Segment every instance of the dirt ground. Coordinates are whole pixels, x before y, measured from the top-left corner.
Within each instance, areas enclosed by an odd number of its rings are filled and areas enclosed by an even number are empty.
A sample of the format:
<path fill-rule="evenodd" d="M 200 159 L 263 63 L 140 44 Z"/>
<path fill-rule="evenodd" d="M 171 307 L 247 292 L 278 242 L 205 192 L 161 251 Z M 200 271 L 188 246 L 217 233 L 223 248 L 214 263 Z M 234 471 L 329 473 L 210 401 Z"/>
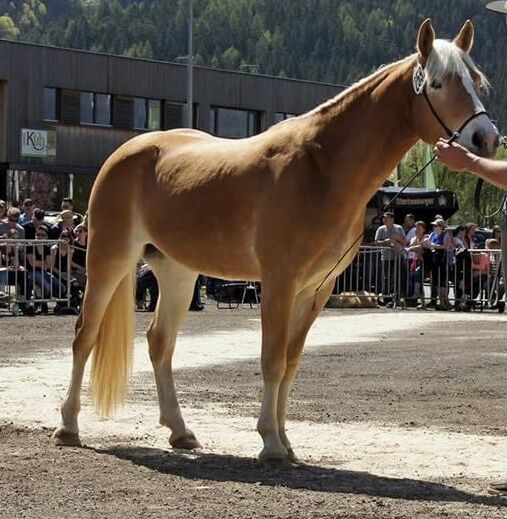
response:
<path fill-rule="evenodd" d="M 170 449 L 167 430 L 157 425 L 156 392 L 143 336 L 151 314 L 137 313 L 136 363 L 128 402 L 118 415 L 108 420 L 95 416 L 85 385 L 80 423 L 83 448 L 56 448 L 49 439 L 58 419 L 58 407 L 69 381 L 73 317 L 0 317 L 0 518 L 156 518 L 345 518 L 350 519 L 507 518 L 507 498 L 489 495 L 486 484 L 507 474 L 506 367 L 506 317 L 496 314 L 376 310 L 325 310 L 312 331 L 290 404 L 288 434 L 303 464 L 291 469 L 269 472 L 254 461 L 262 443 L 255 430 L 261 392 L 259 311 L 253 309 L 219 310 L 210 302 L 202 313 L 191 313 L 182 330 L 175 360 L 177 388 L 186 422 L 202 442 L 204 449 L 191 453 Z"/>

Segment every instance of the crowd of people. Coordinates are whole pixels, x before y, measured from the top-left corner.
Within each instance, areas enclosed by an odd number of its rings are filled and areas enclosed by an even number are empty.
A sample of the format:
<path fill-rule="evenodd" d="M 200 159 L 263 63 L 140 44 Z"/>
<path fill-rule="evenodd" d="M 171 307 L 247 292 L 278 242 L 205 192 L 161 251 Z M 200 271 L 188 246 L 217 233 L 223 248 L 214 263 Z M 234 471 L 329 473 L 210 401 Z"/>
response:
<path fill-rule="evenodd" d="M 50 218 L 44 209 L 36 207 L 32 199 L 25 199 L 20 207 L 10 206 L 0 199 L 0 239 L 5 241 L 0 246 L 0 286 L 15 286 L 19 302 L 15 308 L 25 315 L 49 313 L 47 300 L 52 299 L 57 301 L 53 313 L 77 313 L 80 308 L 81 300 L 86 282 L 86 256 L 88 229 L 86 219 L 74 210 L 73 199 L 66 197 L 61 200 L 60 211 L 55 218 Z M 148 264 L 142 262 L 137 266 L 136 309 L 154 311 L 158 298 L 158 286 L 157 281 Z M 200 312 L 204 307 L 201 297 L 201 288 L 203 277 L 199 276 L 196 282 L 190 310 Z M 11 299 L 8 293 L 0 291 L 0 301 Z M 64 304 L 70 294 L 70 306 Z"/>
<path fill-rule="evenodd" d="M 83 216 L 75 212 L 72 198 L 62 198 L 60 211 L 53 222 L 42 208 L 37 208 L 32 199 L 25 199 L 21 207 L 10 206 L 0 199 L 0 239 L 6 240 L 0 245 L 0 286 L 11 285 L 16 287 L 19 311 L 27 315 L 48 313 L 47 299 L 57 300 L 53 313 L 75 313 L 79 311 L 81 299 L 86 283 L 87 224 Z M 8 294 L 0 292 L 0 300 L 9 298 Z M 64 304 L 64 300 L 70 300 L 70 305 Z"/>
<path fill-rule="evenodd" d="M 406 214 L 402 225 L 395 224 L 394 213 L 387 211 L 382 216 L 373 218 L 364 235 L 363 245 L 382 248 L 377 268 L 379 274 L 373 283 L 375 291 L 384 296 L 382 300 L 384 304 L 393 304 L 394 299 L 403 299 L 405 303 L 412 306 L 431 307 L 441 310 L 469 311 L 482 288 L 491 293 L 494 284 L 497 291 L 495 303 L 499 308 L 505 304 L 502 299 L 504 290 L 503 275 L 499 259 L 502 240 L 501 228 L 497 225 L 493 228 L 480 249 L 477 237 L 478 225 L 472 222 L 463 225 L 449 226 L 441 215 L 435 215 L 429 229 L 423 220 L 416 221 L 414 214 Z M 431 288 L 430 298 L 426 298 L 424 292 L 424 281 L 429 280 Z M 450 304 L 449 293 L 450 286 L 454 286 L 454 305 Z"/>

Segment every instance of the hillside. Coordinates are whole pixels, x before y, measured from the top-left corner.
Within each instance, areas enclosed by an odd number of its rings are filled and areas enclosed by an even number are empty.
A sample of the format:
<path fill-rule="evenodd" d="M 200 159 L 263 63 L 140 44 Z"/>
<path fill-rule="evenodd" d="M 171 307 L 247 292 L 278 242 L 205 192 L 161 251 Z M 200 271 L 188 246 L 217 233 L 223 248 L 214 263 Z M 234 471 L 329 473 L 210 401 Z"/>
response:
<path fill-rule="evenodd" d="M 498 120 L 507 120 L 507 63 L 504 56 L 507 46 L 507 31 L 501 17 L 485 11 L 486 0 L 427 0 L 423 2 L 415 0 L 358 0 L 348 1 L 326 0 L 194 0 L 195 62 L 199 65 L 343 84 L 350 84 L 379 66 L 409 53 L 413 48 L 417 28 L 424 17 L 431 17 L 439 35 L 453 37 L 465 19 L 472 18 L 476 27 L 476 43 L 472 54 L 482 66 L 494 85 L 489 104 Z M 26 41 L 169 61 L 186 54 L 187 0 L 94 0 L 0 0 L 0 36 Z"/>

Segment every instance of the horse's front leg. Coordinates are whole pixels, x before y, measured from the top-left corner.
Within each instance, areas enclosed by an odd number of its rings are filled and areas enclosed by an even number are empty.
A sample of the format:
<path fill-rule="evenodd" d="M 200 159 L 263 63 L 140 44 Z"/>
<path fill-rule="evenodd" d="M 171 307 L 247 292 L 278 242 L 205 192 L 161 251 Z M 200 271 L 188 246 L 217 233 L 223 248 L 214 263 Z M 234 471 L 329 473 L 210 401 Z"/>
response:
<path fill-rule="evenodd" d="M 292 287 L 288 288 L 286 284 L 264 281 L 261 311 L 262 323 L 262 349 L 261 358 L 264 386 L 263 399 L 257 427 L 265 445 L 259 455 L 259 461 L 269 468 L 278 468 L 291 465 L 287 450 L 282 441 L 279 434 L 277 411 L 280 385 L 286 370 L 286 365 L 288 330 L 294 299 L 294 291 Z"/>
<path fill-rule="evenodd" d="M 286 359 L 286 369 L 279 388 L 277 414 L 279 433 L 280 438 L 287 451 L 291 463 L 297 463 L 298 459 L 294 452 L 285 430 L 288 399 L 295 378 L 298 372 L 307 335 L 309 330 L 321 311 L 331 292 L 335 282 L 334 278 L 321 288 L 316 295 L 314 287 L 307 288 L 296 296 L 293 310 L 289 326 L 288 343 Z"/>

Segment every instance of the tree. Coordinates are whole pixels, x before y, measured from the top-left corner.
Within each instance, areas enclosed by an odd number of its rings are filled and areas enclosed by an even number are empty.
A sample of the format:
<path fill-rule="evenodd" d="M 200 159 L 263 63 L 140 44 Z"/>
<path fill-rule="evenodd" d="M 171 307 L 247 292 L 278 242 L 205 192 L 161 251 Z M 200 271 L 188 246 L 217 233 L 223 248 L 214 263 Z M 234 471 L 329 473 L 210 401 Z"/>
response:
<path fill-rule="evenodd" d="M 6 16 L 0 16 L 0 38 L 13 39 L 17 39 L 20 33 L 19 29 L 15 25 L 13 21 L 9 16 L 5 15 Z"/>

